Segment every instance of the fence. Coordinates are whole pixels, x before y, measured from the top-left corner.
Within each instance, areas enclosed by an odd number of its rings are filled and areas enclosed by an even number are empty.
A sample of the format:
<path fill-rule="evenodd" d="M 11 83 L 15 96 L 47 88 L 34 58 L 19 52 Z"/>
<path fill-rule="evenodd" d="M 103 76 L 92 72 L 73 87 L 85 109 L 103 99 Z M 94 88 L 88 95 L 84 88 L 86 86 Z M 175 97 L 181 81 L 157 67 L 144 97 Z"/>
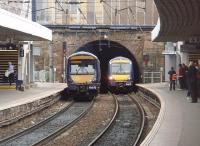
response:
<path fill-rule="evenodd" d="M 143 83 L 158 83 L 163 81 L 163 78 L 162 77 L 163 73 L 161 72 L 144 72 L 143 81 Z"/>

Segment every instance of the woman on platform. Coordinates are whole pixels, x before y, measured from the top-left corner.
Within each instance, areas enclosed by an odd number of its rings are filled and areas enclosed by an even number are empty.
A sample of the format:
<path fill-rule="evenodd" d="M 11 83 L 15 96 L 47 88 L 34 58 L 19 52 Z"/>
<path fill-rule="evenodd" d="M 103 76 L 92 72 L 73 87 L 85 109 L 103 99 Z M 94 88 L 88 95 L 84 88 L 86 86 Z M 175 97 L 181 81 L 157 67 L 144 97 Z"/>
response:
<path fill-rule="evenodd" d="M 14 82 L 14 64 L 13 66 L 12 62 L 8 62 L 8 66 L 9 64 L 8 69 L 9 74 L 8 78 L 10 85 Z"/>

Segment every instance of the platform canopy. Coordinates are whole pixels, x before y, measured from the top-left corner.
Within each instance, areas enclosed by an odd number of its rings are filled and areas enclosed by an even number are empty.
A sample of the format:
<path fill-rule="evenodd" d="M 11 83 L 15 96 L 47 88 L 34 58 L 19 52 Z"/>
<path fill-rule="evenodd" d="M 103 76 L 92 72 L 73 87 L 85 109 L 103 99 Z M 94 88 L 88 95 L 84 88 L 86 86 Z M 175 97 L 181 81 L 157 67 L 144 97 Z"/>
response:
<path fill-rule="evenodd" d="M 33 22 L 30 20 L 24 18 L 12 13 L 2 9 L 0 9 L 0 41 L 4 41 L 8 39 L 9 38 L 13 38 L 14 40 L 21 41 L 36 41 L 47 40 L 51 41 L 52 39 L 52 31 L 49 29 L 35 22 Z"/>
<path fill-rule="evenodd" d="M 173 42 L 179 41 L 183 41 L 195 39 L 199 39 L 200 37 L 200 1 L 198 0 L 154 0 L 159 14 L 160 20 L 159 20 L 157 25 L 153 31 L 152 32 L 152 40 L 155 41 L 160 41 L 164 42 L 168 41 Z"/>

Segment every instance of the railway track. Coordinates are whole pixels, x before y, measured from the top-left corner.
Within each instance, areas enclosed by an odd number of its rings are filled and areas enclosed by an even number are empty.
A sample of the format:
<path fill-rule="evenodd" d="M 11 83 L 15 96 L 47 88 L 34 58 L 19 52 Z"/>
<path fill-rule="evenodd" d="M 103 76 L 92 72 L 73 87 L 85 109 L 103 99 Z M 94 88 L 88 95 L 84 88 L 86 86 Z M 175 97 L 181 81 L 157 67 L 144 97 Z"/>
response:
<path fill-rule="evenodd" d="M 88 145 L 95 137 L 99 135 L 102 131 L 108 124 L 113 116 L 113 115 L 115 111 L 115 101 L 112 95 L 106 94 L 100 94 L 95 100 L 94 104 L 87 114 L 80 120 L 68 130 L 66 131 L 62 134 L 54 139 L 54 140 L 49 142 L 46 146 L 88 146 Z"/>
<path fill-rule="evenodd" d="M 54 138 L 59 135 L 68 128 L 72 126 L 86 114 L 92 106 L 93 105 L 93 101 L 91 102 L 73 102 L 67 107 L 57 114 L 46 120 L 28 129 L 1 141 L 0 142 L 0 146 L 26 146 L 43 145 L 48 141 Z"/>
<path fill-rule="evenodd" d="M 145 121 L 145 116 L 144 111 L 141 105 L 130 95 L 114 95 L 116 102 L 115 114 L 114 114 L 112 119 L 106 128 L 88 145 L 90 146 L 94 146 L 99 145 L 99 146 L 103 145 L 107 145 L 112 146 L 112 145 L 119 146 L 123 145 L 124 146 L 133 146 L 137 145 L 143 130 Z"/>

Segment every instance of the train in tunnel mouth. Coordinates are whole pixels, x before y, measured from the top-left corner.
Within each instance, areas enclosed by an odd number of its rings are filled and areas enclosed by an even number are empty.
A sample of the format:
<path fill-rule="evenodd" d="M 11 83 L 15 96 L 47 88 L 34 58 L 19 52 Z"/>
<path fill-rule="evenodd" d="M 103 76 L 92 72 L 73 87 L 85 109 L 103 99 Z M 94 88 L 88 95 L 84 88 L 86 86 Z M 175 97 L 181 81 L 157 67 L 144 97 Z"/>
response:
<path fill-rule="evenodd" d="M 67 58 L 67 65 L 66 76 L 68 87 L 68 91 L 69 95 L 73 97 L 76 100 L 83 100 L 88 99 L 86 100 L 91 100 L 96 96 L 98 95 L 100 86 L 100 80 L 101 76 L 100 67 L 100 62 L 96 56 L 88 52 L 84 52 L 82 51 L 73 54 Z"/>
<path fill-rule="evenodd" d="M 120 43 L 108 40 L 97 40 L 88 43 L 78 48 L 75 52 L 85 51 L 93 54 L 99 59 L 100 63 L 101 76 L 100 83 L 100 93 L 107 93 L 109 90 L 109 83 L 110 81 L 108 75 L 109 77 L 109 64 L 110 60 L 116 57 L 120 57 L 119 56 L 127 58 L 132 62 L 132 69 L 135 71 L 131 73 L 134 78 L 134 81 L 132 87 L 133 91 L 136 91 L 135 83 L 137 83 L 141 82 L 141 75 L 139 65 L 133 53 L 127 48 L 120 44 Z"/>
<path fill-rule="evenodd" d="M 132 61 L 129 59 L 121 56 L 113 58 L 109 61 L 108 70 L 109 70 L 108 77 L 109 78 L 108 85 L 110 91 L 115 92 L 122 90 L 120 91 L 125 91 L 127 92 L 132 91 L 134 80 L 134 71 L 132 65 Z"/>

